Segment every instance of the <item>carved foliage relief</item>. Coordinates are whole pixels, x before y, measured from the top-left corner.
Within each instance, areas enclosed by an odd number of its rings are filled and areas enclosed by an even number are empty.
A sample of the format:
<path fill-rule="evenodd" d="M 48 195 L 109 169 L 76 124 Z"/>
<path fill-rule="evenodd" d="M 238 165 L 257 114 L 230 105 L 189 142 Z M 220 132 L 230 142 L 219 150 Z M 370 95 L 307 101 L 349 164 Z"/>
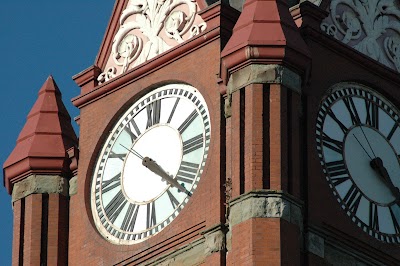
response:
<path fill-rule="evenodd" d="M 400 12 L 398 0 L 332 0 L 329 8 L 330 15 L 325 19 L 321 25 L 321 29 L 330 35 L 364 54 L 397 71 L 400 72 Z"/>
<path fill-rule="evenodd" d="M 99 85 L 111 79 L 146 61 L 199 34 L 206 29 L 206 24 L 197 13 L 198 7 L 195 0 L 129 0 L 126 9 L 123 11 L 119 21 L 120 25 L 119 29 L 114 38 L 111 53 L 103 73 L 98 76 Z"/>

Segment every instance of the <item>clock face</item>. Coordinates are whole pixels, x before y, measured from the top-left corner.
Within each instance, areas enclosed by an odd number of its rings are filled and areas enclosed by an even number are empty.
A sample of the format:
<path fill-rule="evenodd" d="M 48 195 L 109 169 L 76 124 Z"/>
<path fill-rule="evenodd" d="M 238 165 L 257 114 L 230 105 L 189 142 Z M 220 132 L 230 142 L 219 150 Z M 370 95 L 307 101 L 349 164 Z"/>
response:
<path fill-rule="evenodd" d="M 342 208 L 351 219 L 366 232 L 379 240 L 391 243 L 400 243 L 400 166 L 399 162 L 400 148 L 400 114 L 395 106 L 378 93 L 361 85 L 352 83 L 346 83 L 335 86 L 327 97 L 322 101 L 318 115 L 316 129 L 318 153 L 323 170 L 330 187 Z"/>
<path fill-rule="evenodd" d="M 92 180 L 91 193 L 91 207 L 96 226 L 100 233 L 109 241 L 115 244 L 132 244 L 140 242 L 158 233 L 175 219 L 194 193 L 200 180 L 207 157 L 210 140 L 210 125 L 208 109 L 205 101 L 199 92 L 194 88 L 188 85 L 178 84 L 170 84 L 152 91 L 134 103 L 122 116 L 112 129 L 99 155 Z"/>

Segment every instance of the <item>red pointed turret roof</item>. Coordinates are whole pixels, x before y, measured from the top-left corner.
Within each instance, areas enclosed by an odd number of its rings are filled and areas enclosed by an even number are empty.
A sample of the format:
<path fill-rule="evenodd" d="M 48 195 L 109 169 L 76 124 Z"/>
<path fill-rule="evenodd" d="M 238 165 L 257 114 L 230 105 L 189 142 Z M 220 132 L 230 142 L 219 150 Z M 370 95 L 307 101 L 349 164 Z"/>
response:
<path fill-rule="evenodd" d="M 71 118 L 62 101 L 61 93 L 52 76 L 49 76 L 39 92 L 38 97 L 33 107 L 27 116 L 27 120 L 17 140 L 16 146 L 3 165 L 4 171 L 4 183 L 9 193 L 11 193 L 13 184 L 23 179 L 32 173 L 43 174 L 63 174 L 69 171 L 69 165 L 66 150 L 78 144 L 77 137 L 73 129 L 71 122 Z"/>
<path fill-rule="evenodd" d="M 304 72 L 310 61 L 310 53 L 306 44 L 302 38 L 298 29 L 289 11 L 289 8 L 285 0 L 247 0 L 243 6 L 243 10 L 233 30 L 233 34 L 224 48 L 221 54 L 224 69 L 223 78 L 226 79 L 227 71 L 240 68 L 252 63 L 263 64 L 282 64 L 287 66 L 298 73 Z"/>

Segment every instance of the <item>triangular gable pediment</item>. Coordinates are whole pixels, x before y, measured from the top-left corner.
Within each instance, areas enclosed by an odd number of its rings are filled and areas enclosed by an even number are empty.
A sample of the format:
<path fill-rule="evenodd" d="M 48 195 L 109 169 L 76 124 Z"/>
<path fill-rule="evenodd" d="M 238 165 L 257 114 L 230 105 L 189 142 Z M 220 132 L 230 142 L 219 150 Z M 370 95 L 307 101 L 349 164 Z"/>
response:
<path fill-rule="evenodd" d="M 321 24 L 321 29 L 327 34 L 377 61 L 400 73 L 400 16 L 399 1 L 393 0 L 333 0 L 328 2 L 322 1 L 321 6 L 327 6 L 328 16 Z"/>
<path fill-rule="evenodd" d="M 194 0 L 117 0 L 108 29 L 95 64 L 103 71 L 98 78 L 99 84 L 106 82 L 149 60 L 190 39 L 204 31 L 207 26 L 203 19 L 198 14 L 200 8 L 198 3 Z"/>

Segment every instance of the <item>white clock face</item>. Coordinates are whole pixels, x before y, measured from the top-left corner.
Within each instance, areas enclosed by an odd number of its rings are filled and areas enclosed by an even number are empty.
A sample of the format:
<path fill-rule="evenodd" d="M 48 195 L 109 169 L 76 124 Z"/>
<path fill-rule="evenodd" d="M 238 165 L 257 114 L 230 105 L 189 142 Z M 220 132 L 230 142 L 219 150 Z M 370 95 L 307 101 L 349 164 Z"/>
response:
<path fill-rule="evenodd" d="M 400 148 L 400 114 L 396 107 L 382 96 L 370 89 L 355 83 L 346 83 L 337 85 L 321 104 L 316 126 L 317 146 L 321 164 L 329 185 L 341 206 L 350 218 L 367 233 L 380 240 L 391 243 L 400 243 L 400 166 L 399 162 Z"/>
<path fill-rule="evenodd" d="M 210 126 L 209 115 L 206 103 L 200 93 L 194 88 L 188 85 L 178 84 L 170 84 L 152 91 L 134 103 L 122 116 L 112 129 L 99 155 L 93 177 L 91 191 L 91 207 L 96 226 L 100 233 L 109 241 L 115 244 L 132 244 L 140 242 L 158 233 L 175 219 L 193 194 L 200 180 L 207 157 L 210 138 Z"/>

